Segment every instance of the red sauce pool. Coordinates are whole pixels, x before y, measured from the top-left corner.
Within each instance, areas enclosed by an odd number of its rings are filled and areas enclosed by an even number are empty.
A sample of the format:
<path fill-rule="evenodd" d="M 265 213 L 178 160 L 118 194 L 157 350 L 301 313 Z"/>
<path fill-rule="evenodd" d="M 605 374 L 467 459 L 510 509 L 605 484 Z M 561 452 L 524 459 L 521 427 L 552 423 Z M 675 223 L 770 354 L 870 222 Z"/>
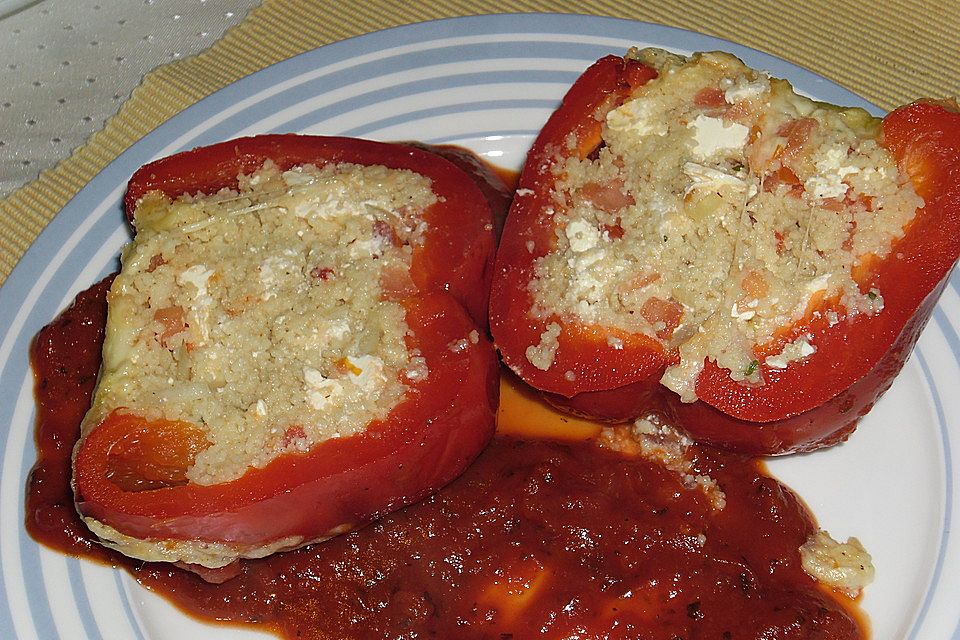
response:
<path fill-rule="evenodd" d="M 39 459 L 28 480 L 27 527 L 33 538 L 54 549 L 122 567 L 144 585 L 199 619 L 253 625 L 288 638 L 489 638 L 508 640 L 536 637 L 671 640 L 718 639 L 864 639 L 864 630 L 843 599 L 820 589 L 800 568 L 797 550 L 816 526 L 798 497 L 763 473 L 758 461 L 705 448 L 696 450 L 696 472 L 714 477 L 726 495 L 726 507 L 717 513 L 702 492 L 685 488 L 679 476 L 655 464 L 599 448 L 589 441 L 526 440 L 502 433 L 463 476 L 435 495 L 358 531 L 309 548 L 243 564 L 238 577 L 216 586 L 176 567 L 133 561 L 98 546 L 74 513 L 69 485 L 70 453 L 98 371 L 105 312 L 103 283 L 80 295 L 74 305 L 38 335 L 32 355 L 37 376 Z M 553 428 L 563 419 L 514 392 L 506 394 L 506 424 Z M 592 426 L 575 421 L 567 426 L 589 434 Z"/>

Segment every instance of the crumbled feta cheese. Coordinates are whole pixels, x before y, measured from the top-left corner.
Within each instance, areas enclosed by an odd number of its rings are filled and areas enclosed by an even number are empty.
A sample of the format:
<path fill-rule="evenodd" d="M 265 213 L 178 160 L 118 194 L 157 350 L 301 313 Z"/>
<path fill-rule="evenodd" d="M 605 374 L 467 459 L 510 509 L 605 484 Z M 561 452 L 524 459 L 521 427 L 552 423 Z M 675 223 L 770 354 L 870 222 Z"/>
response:
<path fill-rule="evenodd" d="M 742 321 L 748 321 L 754 318 L 756 314 L 755 310 L 750 309 L 743 311 L 740 310 L 737 303 L 733 303 L 730 314 L 732 318 L 741 320 Z"/>
<path fill-rule="evenodd" d="M 812 194 L 814 198 L 819 199 L 840 198 L 844 196 L 848 190 L 848 186 L 841 182 L 840 178 L 836 175 L 816 175 L 807 179 L 804 184 L 804 188 L 806 192 Z"/>
<path fill-rule="evenodd" d="M 343 394 L 343 388 L 342 384 L 335 380 L 327 378 L 319 371 L 310 367 L 305 367 L 303 371 L 303 375 L 306 388 L 306 399 L 313 408 L 318 410 L 322 410 L 329 404 L 334 401 Z"/>
<path fill-rule="evenodd" d="M 577 275 L 586 274 L 590 267 L 603 259 L 606 252 L 599 248 L 595 248 L 578 254 L 569 258 L 567 264 L 574 270 Z"/>
<path fill-rule="evenodd" d="M 177 282 L 182 286 L 189 283 L 197 289 L 196 297 L 207 296 L 207 283 L 211 276 L 215 273 L 212 269 L 207 269 L 205 265 L 197 264 L 186 269 L 177 276 Z"/>
<path fill-rule="evenodd" d="M 607 126 L 613 130 L 629 130 L 638 136 L 653 135 L 663 136 L 669 132 L 663 106 L 652 99 L 644 97 L 640 97 L 629 101 L 608 113 L 606 119 Z"/>
<path fill-rule="evenodd" d="M 342 340 L 350 335 L 351 329 L 348 321 L 342 318 L 339 318 L 332 321 L 325 326 L 325 336 L 331 340 Z"/>
<path fill-rule="evenodd" d="M 297 203 L 293 210 L 294 215 L 302 218 L 317 217 L 331 217 L 336 215 L 340 209 L 342 203 L 337 199 L 329 196 L 322 200 L 318 198 L 311 198 L 305 199 Z"/>
<path fill-rule="evenodd" d="M 844 196 L 849 188 L 847 184 L 842 182 L 846 176 L 859 173 L 860 169 L 854 166 L 846 166 L 842 164 L 848 157 L 847 148 L 839 145 L 833 145 L 816 155 L 815 164 L 818 174 L 806 179 L 804 189 L 818 199 L 835 198 L 840 198 Z"/>
<path fill-rule="evenodd" d="M 467 339 L 461 338 L 462 339 L 457 339 L 450 342 L 447 347 L 451 352 L 456 353 L 460 353 L 464 351 L 469 347 L 469 343 Z"/>
<path fill-rule="evenodd" d="M 378 235 L 373 235 L 372 237 L 362 240 L 355 241 L 350 245 L 349 252 L 350 258 L 354 260 L 368 258 L 372 256 L 380 256 L 384 253 L 386 246 L 389 242 L 386 238 Z"/>
<path fill-rule="evenodd" d="M 751 81 L 744 76 L 739 77 L 735 82 L 726 82 L 727 87 L 724 93 L 724 99 L 729 104 L 734 104 L 741 101 L 755 98 L 760 96 L 769 90 L 770 86 L 769 79 L 766 75 L 761 75 L 758 79 Z"/>
<path fill-rule="evenodd" d="M 831 274 L 827 273 L 819 276 L 811 280 L 805 285 L 805 289 L 808 295 L 812 295 L 820 291 L 828 289 L 831 278 Z"/>
<path fill-rule="evenodd" d="M 815 346 L 811 344 L 807 337 L 801 337 L 793 342 L 786 345 L 779 355 L 770 356 L 765 359 L 765 364 L 769 367 L 777 369 L 785 369 L 789 363 L 811 355 L 816 352 Z"/>
<path fill-rule="evenodd" d="M 700 160 L 705 160 L 712 157 L 721 152 L 727 152 L 741 149 L 747 141 L 749 133 L 749 128 L 737 122 L 729 123 L 720 118 L 710 117 L 700 114 L 687 127 L 693 129 L 694 143 L 693 154 Z"/>
<path fill-rule="evenodd" d="M 429 371 L 427 366 L 426 359 L 420 356 L 417 356 L 410 359 L 410 364 L 404 372 L 407 379 L 413 382 L 420 382 L 427 379 Z"/>
<path fill-rule="evenodd" d="M 258 269 L 260 281 L 263 287 L 262 300 L 268 300 L 276 296 L 275 289 L 280 282 L 282 274 L 291 273 L 295 266 L 290 260 L 284 257 L 274 255 L 266 258 L 260 265 Z"/>
<path fill-rule="evenodd" d="M 578 218 L 568 223 L 564 231 L 571 250 L 577 253 L 583 252 L 593 248 L 600 242 L 600 233 L 598 228 L 594 225 L 582 219 Z"/>
<path fill-rule="evenodd" d="M 383 372 L 384 366 L 384 361 L 374 355 L 363 355 L 361 356 L 348 356 L 346 359 L 350 366 L 348 372 L 354 384 L 366 391 L 371 392 L 375 392 L 386 380 L 385 376 Z M 359 373 L 355 372 L 359 369 Z"/>
<path fill-rule="evenodd" d="M 215 272 L 202 265 L 193 265 L 179 274 L 176 281 L 182 286 L 189 284 L 195 288 L 196 292 L 189 308 L 189 319 L 188 324 L 195 334 L 199 334 L 197 342 L 201 344 L 206 343 L 210 336 L 210 312 L 214 302 L 207 288 L 207 283 Z"/>

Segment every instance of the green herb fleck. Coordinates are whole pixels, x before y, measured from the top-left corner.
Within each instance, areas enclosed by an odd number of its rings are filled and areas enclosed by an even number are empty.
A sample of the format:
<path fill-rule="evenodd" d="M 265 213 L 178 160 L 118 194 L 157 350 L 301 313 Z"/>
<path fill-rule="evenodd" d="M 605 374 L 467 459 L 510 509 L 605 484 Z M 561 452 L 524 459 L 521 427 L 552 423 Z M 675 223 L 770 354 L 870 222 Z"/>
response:
<path fill-rule="evenodd" d="M 759 364 L 758 360 L 753 360 L 744 371 L 744 375 L 748 377 L 753 375 L 757 371 Z"/>
<path fill-rule="evenodd" d="M 878 296 L 878 294 L 874 291 L 872 290 L 867 293 L 867 297 L 871 300 L 876 300 Z"/>

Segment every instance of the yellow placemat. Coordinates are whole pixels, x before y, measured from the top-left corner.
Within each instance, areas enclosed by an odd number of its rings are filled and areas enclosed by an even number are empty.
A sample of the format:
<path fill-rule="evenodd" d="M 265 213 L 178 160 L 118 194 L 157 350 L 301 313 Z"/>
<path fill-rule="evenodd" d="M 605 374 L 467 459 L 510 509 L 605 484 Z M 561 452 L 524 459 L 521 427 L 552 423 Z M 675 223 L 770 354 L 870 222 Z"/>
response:
<path fill-rule="evenodd" d="M 131 144 L 176 113 L 214 91 L 265 66 L 334 41 L 390 27 L 442 18 L 498 12 L 554 12 L 592 14 L 648 21 L 698 31 L 750 46 L 812 69 L 887 110 L 921 96 L 942 97 L 960 94 L 960 5 L 954 0 L 897 0 L 886 2 L 858 0 L 799 0 L 789 3 L 772 0 L 742 0 L 738 3 L 698 0 L 640 3 L 623 0 L 590 0 L 567 2 L 543 0 L 492 2 L 485 0 L 452 0 L 444 4 L 388 0 L 368 0 L 362 3 L 336 3 L 305 0 L 267 0 L 209 50 L 192 58 L 171 63 L 149 74 L 114 118 L 69 158 L 0 202 L 0 284 L 5 280 L 16 263 L 49 220 L 93 176 Z"/>

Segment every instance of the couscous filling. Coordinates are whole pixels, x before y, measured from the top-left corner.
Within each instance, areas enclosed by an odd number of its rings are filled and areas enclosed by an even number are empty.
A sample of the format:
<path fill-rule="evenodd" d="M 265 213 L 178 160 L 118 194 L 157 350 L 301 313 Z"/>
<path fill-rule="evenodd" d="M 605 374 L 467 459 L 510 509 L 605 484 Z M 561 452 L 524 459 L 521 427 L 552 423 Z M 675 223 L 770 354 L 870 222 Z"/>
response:
<path fill-rule="evenodd" d="M 253 174 L 241 177 L 239 190 L 171 199 L 156 191 L 144 197 L 135 211 L 136 238 L 122 253 L 123 268 L 111 291 L 104 366 L 89 420 L 100 420 L 115 407 L 151 420 L 185 421 L 202 428 L 209 445 L 197 455 L 186 476 L 191 483 L 212 484 L 238 478 L 250 467 L 262 467 L 281 454 L 306 450 L 320 441 L 355 434 L 373 420 L 384 418 L 403 398 L 408 384 L 430 375 L 423 359 L 407 347 L 405 312 L 398 300 L 413 287 L 409 272 L 413 248 L 422 243 L 425 225 L 420 214 L 436 200 L 427 178 L 408 171 L 347 164 L 297 167 L 283 172 L 269 162 Z"/>
<path fill-rule="evenodd" d="M 686 58 L 655 49 L 630 53 L 658 70 L 659 76 L 637 90 L 628 101 L 605 115 L 602 146 L 591 157 L 560 159 L 553 168 L 557 177 L 554 194 L 555 247 L 537 261 L 531 289 L 537 312 L 632 333 L 644 333 L 669 348 L 679 348 L 680 362 L 667 370 L 661 381 L 687 401 L 696 401 L 695 384 L 705 360 L 713 360 L 743 384 L 763 384 L 761 365 L 780 369 L 817 351 L 816 340 L 803 335 L 761 359 L 754 347 L 770 342 L 778 330 L 800 321 L 822 298 L 838 298 L 842 311 L 829 321 L 842 322 L 853 315 L 882 313 L 884 292 L 861 287 L 856 280 L 871 256 L 884 258 L 923 203 L 890 154 L 878 144 L 879 122 L 861 110 L 827 106 L 797 95 L 785 81 L 772 79 L 727 54 L 705 53 Z M 528 351 L 528 360 L 543 370 L 553 360 L 540 343 Z"/>

